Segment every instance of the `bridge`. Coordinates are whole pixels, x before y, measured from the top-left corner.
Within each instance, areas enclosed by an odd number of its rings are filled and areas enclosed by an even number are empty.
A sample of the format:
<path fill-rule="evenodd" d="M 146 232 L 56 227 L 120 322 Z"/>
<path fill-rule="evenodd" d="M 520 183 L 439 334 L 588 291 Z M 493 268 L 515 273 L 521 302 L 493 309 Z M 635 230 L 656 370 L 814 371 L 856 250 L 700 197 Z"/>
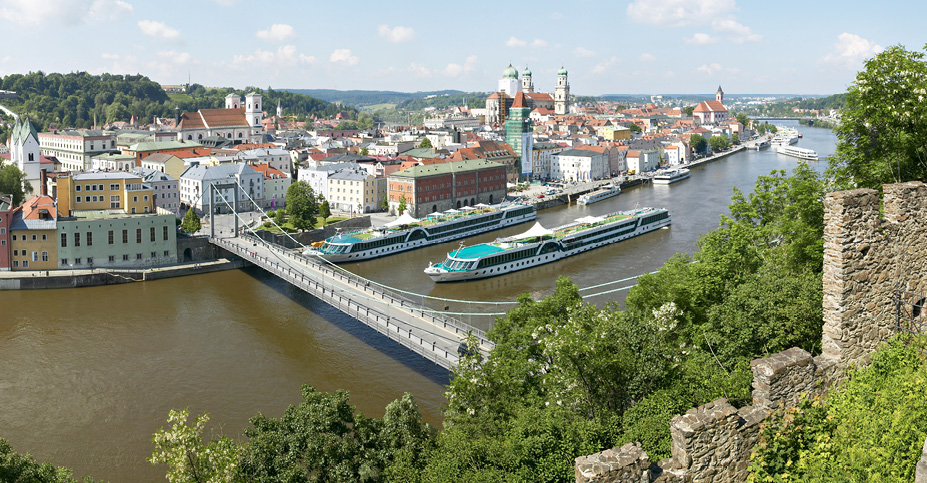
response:
<path fill-rule="evenodd" d="M 476 339 L 479 351 L 486 357 L 494 344 L 485 337 L 485 332 L 442 314 L 438 311 L 416 303 L 399 294 L 349 273 L 328 266 L 314 259 L 251 235 L 235 236 L 237 229 L 225 237 L 210 236 L 210 242 L 267 271 L 340 310 L 346 314 L 441 367 L 450 370 L 459 363 L 458 347 L 470 336 Z"/>

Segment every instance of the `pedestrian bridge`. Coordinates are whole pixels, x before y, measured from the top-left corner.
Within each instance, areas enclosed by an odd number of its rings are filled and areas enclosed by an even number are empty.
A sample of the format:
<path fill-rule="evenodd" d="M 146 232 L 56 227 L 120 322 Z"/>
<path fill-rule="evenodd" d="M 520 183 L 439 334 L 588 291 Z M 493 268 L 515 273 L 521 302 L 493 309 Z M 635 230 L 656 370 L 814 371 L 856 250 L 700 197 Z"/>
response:
<path fill-rule="evenodd" d="M 485 359 L 493 344 L 485 336 L 484 332 L 423 305 L 417 304 L 401 295 L 349 273 L 326 265 L 319 261 L 250 235 L 223 237 L 212 235 L 210 242 L 258 266 L 334 307 L 410 350 L 446 369 L 453 369 L 459 362 L 458 347 L 472 333 Z"/>

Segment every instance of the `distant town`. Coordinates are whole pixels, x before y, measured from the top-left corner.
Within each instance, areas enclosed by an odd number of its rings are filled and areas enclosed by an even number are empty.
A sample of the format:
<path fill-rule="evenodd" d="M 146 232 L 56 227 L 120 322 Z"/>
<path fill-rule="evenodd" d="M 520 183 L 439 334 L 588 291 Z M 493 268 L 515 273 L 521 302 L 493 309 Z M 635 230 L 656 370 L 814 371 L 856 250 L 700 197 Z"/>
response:
<path fill-rule="evenodd" d="M 223 186 L 221 199 L 239 201 L 239 211 L 286 210 L 286 193 L 293 183 L 306 183 L 333 213 L 349 217 L 375 212 L 423 217 L 432 213 L 513 199 L 528 184 L 561 186 L 644 174 L 688 165 L 699 158 L 741 143 L 764 129 L 743 115 L 732 115 L 720 85 L 713 100 L 674 106 L 655 95 L 646 104 L 630 105 L 614 101 L 583 101 L 571 95 L 568 70 L 562 66 L 552 81 L 554 92 L 537 92 L 531 70 L 508 66 L 484 104 L 425 109 L 422 124 L 358 121 L 354 112 L 338 112 L 327 118 L 289 112 L 286 104 L 266 105 L 260 92 L 229 93 L 220 108 L 202 108 L 168 117 L 153 116 L 147 124 L 136 116 L 82 130 L 51 122 L 40 132 L 28 116 L 3 108 L 13 118 L 2 162 L 21 171 L 23 194 L 0 193 L 0 271 L 39 271 L 108 268 L 148 268 L 184 262 L 177 248 L 179 220 L 190 212 L 198 218 L 213 213 L 227 213 L 231 207 L 211 200 L 209 194 L 214 186 L 232 180 L 248 190 Z M 836 120 L 837 111 L 795 108 L 794 114 Z M 740 99 L 744 107 L 762 105 L 772 99 Z M 167 93 L 185 93 L 187 85 L 162 86 Z M 4 91 L 3 100 L 16 97 L 16 93 Z M 446 165 L 440 171 L 425 168 L 437 164 Z"/>

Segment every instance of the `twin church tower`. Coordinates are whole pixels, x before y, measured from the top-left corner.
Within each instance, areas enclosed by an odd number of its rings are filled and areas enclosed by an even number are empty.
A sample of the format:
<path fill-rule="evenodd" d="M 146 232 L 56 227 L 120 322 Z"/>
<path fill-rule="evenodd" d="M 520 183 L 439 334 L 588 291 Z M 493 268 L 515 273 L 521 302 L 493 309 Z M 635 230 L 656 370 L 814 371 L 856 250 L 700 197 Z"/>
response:
<path fill-rule="evenodd" d="M 503 76 L 498 83 L 498 90 L 487 99 L 486 106 L 489 123 L 502 123 L 508 116 L 508 109 L 512 107 L 516 95 L 520 92 L 524 93 L 530 108 L 544 108 L 553 110 L 554 114 L 563 115 L 568 113 L 570 90 L 567 70 L 561 66 L 557 73 L 557 80 L 553 96 L 546 93 L 536 93 L 533 81 L 532 73 L 527 67 L 522 71 L 520 80 L 518 70 L 510 64 L 503 72 Z"/>

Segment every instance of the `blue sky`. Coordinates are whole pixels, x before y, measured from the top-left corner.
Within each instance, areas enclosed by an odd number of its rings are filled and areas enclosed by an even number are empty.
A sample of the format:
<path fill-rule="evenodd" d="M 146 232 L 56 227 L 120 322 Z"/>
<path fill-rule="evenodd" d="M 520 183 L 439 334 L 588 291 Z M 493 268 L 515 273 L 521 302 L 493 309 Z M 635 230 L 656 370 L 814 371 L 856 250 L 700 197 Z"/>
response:
<path fill-rule="evenodd" d="M 483 2 L 354 1 L 350 2 L 211 0 L 165 1 L 117 0 L 0 0 L 0 28 L 8 47 L 0 53 L 0 75 L 41 70 L 46 72 L 141 73 L 163 84 L 185 83 L 190 72 L 192 81 L 206 86 L 357 89 L 411 91 L 453 89 L 468 91 L 492 91 L 509 61 L 520 69 L 531 68 L 538 91 L 553 91 L 556 70 L 562 65 L 569 69 L 572 92 L 579 95 L 713 93 L 720 84 L 728 94 L 768 93 L 825 94 L 844 92 L 867 57 L 898 43 L 912 50 L 923 48 L 922 22 L 927 6 L 921 2 L 797 1 L 680 0 Z"/>

